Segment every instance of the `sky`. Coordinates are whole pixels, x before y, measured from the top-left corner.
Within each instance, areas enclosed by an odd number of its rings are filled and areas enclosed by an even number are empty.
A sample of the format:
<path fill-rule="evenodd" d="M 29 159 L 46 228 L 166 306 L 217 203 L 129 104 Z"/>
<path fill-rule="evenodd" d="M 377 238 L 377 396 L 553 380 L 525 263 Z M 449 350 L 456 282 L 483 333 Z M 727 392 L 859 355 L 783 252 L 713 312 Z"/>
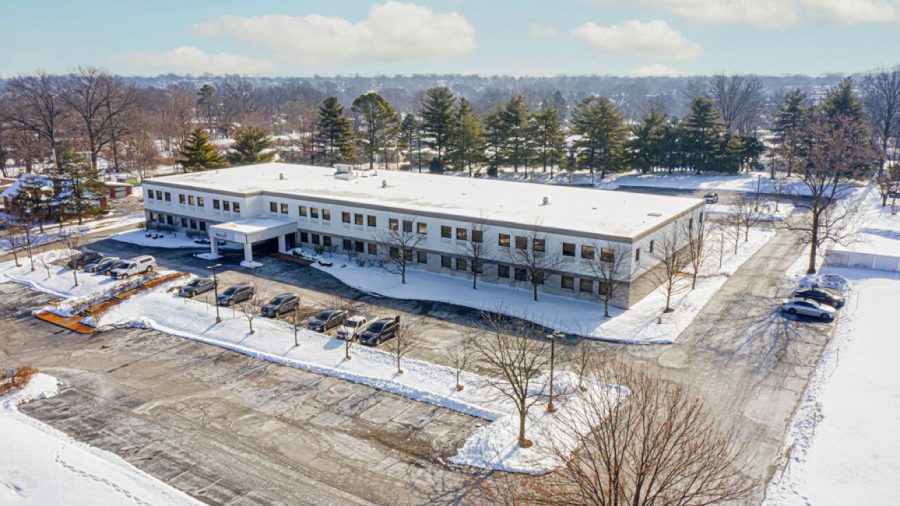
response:
<path fill-rule="evenodd" d="M 603 74 L 629 76 L 727 73 L 802 74 L 847 73 L 900 64 L 900 0 L 413 0 L 409 2 L 339 0 L 0 0 L 0 76 L 7 77 L 42 70 L 58 74 L 80 65 L 98 66 L 127 75 L 188 74 L 231 74 L 285 76 L 443 73 L 530 76 Z"/>

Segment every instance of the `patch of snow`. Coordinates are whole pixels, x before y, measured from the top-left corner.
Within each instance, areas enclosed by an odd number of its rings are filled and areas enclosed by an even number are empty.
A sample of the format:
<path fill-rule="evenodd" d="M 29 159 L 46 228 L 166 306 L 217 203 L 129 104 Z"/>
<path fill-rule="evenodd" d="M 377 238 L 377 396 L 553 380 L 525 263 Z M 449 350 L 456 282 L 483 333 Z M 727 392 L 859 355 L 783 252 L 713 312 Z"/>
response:
<path fill-rule="evenodd" d="M 179 248 L 209 248 L 208 244 L 204 245 L 196 242 L 194 238 L 188 237 L 183 233 L 175 233 L 167 231 L 145 230 L 133 230 L 113 235 L 110 239 L 142 246 L 172 249 Z M 149 238 L 146 234 L 150 234 Z"/>
<path fill-rule="evenodd" d="M 27 256 L 20 255 L 20 266 L 16 268 L 15 261 L 0 262 L 0 278 L 25 285 L 37 290 L 62 298 L 83 297 L 98 293 L 114 286 L 118 281 L 108 276 L 82 272 L 77 272 L 78 286 L 75 282 L 71 269 L 63 267 L 67 260 L 64 250 L 52 250 L 46 252 L 34 254 L 35 270 L 31 271 L 30 262 Z M 50 266 L 50 276 L 41 262 L 41 258 Z"/>
<path fill-rule="evenodd" d="M 240 266 L 250 269 L 258 268 L 263 266 L 264 264 L 261 263 L 256 261 L 250 261 L 244 260 L 240 262 Z"/>
<path fill-rule="evenodd" d="M 206 253 L 201 253 L 193 255 L 197 258 L 203 259 L 206 260 L 217 260 L 223 258 L 223 256 L 218 254 L 214 254 L 210 252 L 204 252 Z"/>
<path fill-rule="evenodd" d="M 63 233 L 72 233 L 85 234 L 128 226 L 137 225 L 143 222 L 144 218 L 143 214 L 133 214 L 129 215 L 112 217 L 89 221 L 86 222 L 81 225 L 64 225 L 61 232 L 57 224 L 45 224 L 43 233 L 39 232 L 39 227 L 32 227 L 32 246 L 38 246 L 57 242 L 60 240 Z M 0 240 L 0 250 L 9 251 L 11 247 L 8 237 L 4 235 Z M 24 250 L 24 239 L 20 237 L 18 244 L 20 250 Z"/>

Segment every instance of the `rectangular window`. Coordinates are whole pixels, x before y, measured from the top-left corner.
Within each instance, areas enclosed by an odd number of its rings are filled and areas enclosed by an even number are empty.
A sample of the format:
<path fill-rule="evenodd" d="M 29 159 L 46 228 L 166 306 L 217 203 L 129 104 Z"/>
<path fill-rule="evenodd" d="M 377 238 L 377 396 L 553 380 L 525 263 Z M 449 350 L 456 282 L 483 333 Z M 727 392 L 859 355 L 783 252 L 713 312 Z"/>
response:
<path fill-rule="evenodd" d="M 575 244 L 571 243 L 565 243 L 564 241 L 562 249 L 562 251 L 563 256 L 575 257 L 575 251 L 576 249 Z"/>
<path fill-rule="evenodd" d="M 515 240 L 516 249 L 523 250 L 527 250 L 528 246 L 528 238 L 523 236 L 517 236 L 516 235 Z"/>
<path fill-rule="evenodd" d="M 541 239 L 535 238 L 533 240 L 533 251 L 536 253 L 544 253 L 545 251 L 545 239 Z"/>
<path fill-rule="evenodd" d="M 363 253 L 365 248 L 365 243 L 361 241 L 356 241 L 354 245 L 355 249 L 355 251 L 359 253 Z"/>
<path fill-rule="evenodd" d="M 149 221 L 156 221 L 156 213 L 154 212 L 150 212 L 149 215 Z"/>
<path fill-rule="evenodd" d="M 171 193 L 169 192 L 165 192 L 165 201 L 170 202 L 171 200 Z"/>
<path fill-rule="evenodd" d="M 224 212 L 225 211 L 228 212 L 230 211 L 230 201 L 223 201 L 222 203 Z"/>
<path fill-rule="evenodd" d="M 310 217 L 314 219 L 318 219 L 319 217 L 319 209 L 314 207 L 311 207 L 310 210 Z"/>
<path fill-rule="evenodd" d="M 377 217 L 373 215 L 368 215 L 367 218 L 367 226 L 370 227 L 377 227 Z"/>
<path fill-rule="evenodd" d="M 478 274 L 482 274 L 483 270 L 483 262 L 480 260 L 473 260 L 472 265 L 472 271 Z"/>
<path fill-rule="evenodd" d="M 398 259 L 399 257 L 399 248 L 395 246 L 390 246 L 389 249 L 389 254 L 392 259 Z"/>
<path fill-rule="evenodd" d="M 413 231 L 413 222 L 408 220 L 403 220 L 403 232 L 410 233 Z"/>
<path fill-rule="evenodd" d="M 523 268 L 515 268 L 514 276 L 517 281 L 526 281 L 527 279 L 527 274 L 525 269 Z"/>
<path fill-rule="evenodd" d="M 198 196 L 197 199 L 197 205 L 200 207 L 204 207 L 204 199 L 202 196 Z"/>
<path fill-rule="evenodd" d="M 456 238 L 457 240 L 466 241 L 468 237 L 468 230 L 464 228 L 459 228 L 459 226 L 456 230 Z"/>
<path fill-rule="evenodd" d="M 319 235 L 314 233 L 312 234 L 311 235 L 311 240 L 312 244 L 318 245 L 320 242 Z"/>
<path fill-rule="evenodd" d="M 358 214 L 354 214 L 354 225 L 361 226 L 364 224 L 364 214 L 360 214 L 356 213 Z"/>
<path fill-rule="evenodd" d="M 342 222 L 345 223 L 351 223 L 351 214 L 348 212 L 342 212 Z"/>
<path fill-rule="evenodd" d="M 346 251 L 350 251 L 352 248 L 352 241 L 349 239 L 343 239 L 342 244 L 343 249 Z"/>
<path fill-rule="evenodd" d="M 477 229 L 472 229 L 471 233 L 472 239 L 470 240 L 474 243 L 482 243 L 483 241 L 483 230 Z"/>
<path fill-rule="evenodd" d="M 232 205 L 233 211 L 233 212 L 238 213 L 240 212 L 240 206 L 239 202 L 233 202 L 233 207 Z"/>
<path fill-rule="evenodd" d="M 276 213 L 277 211 L 277 203 L 275 202 L 270 202 L 269 205 L 269 209 L 271 213 Z"/>
<path fill-rule="evenodd" d="M 451 227 L 449 226 L 441 226 L 441 237 L 444 238 L 451 238 Z"/>
<path fill-rule="evenodd" d="M 420 235 L 426 235 L 427 233 L 427 223 L 419 222 L 416 223 L 417 229 L 417 233 Z"/>
<path fill-rule="evenodd" d="M 413 253 L 412 249 L 408 248 L 404 249 L 404 261 L 408 262 L 412 262 L 413 260 Z"/>
<path fill-rule="evenodd" d="M 451 257 L 446 255 L 442 255 L 441 258 L 441 264 L 442 268 L 452 268 L 451 262 L 452 263 Z"/>
<path fill-rule="evenodd" d="M 305 206 L 298 206 L 298 212 L 300 217 L 306 217 L 307 215 L 307 207 Z"/>
<path fill-rule="evenodd" d="M 156 196 L 157 200 L 161 200 L 163 199 L 161 190 L 160 192 L 158 189 L 156 192 Z M 171 200 L 167 198 L 166 200 Z"/>
<path fill-rule="evenodd" d="M 323 246 L 327 247 L 331 247 L 332 245 L 332 238 L 333 237 L 325 235 L 327 236 L 323 236 Z"/>
<path fill-rule="evenodd" d="M 640 261 L 640 255 L 641 251 L 638 247 L 635 251 L 635 260 L 636 262 Z"/>
<path fill-rule="evenodd" d="M 649 243 L 649 253 L 653 253 L 654 251 L 654 240 L 651 240 Z"/>
<path fill-rule="evenodd" d="M 167 215 L 166 217 L 166 221 L 168 225 L 174 225 L 174 219 L 172 215 Z"/>
<path fill-rule="evenodd" d="M 281 204 L 280 205 L 280 213 L 283 214 L 288 214 L 288 205 L 287 203 L 283 203 Z"/>
<path fill-rule="evenodd" d="M 468 267 L 467 266 L 467 262 L 466 258 L 458 258 L 460 257 L 456 258 L 456 270 L 461 271 L 466 271 Z"/>
<path fill-rule="evenodd" d="M 572 276 L 562 275 L 561 278 L 561 285 L 560 285 L 562 289 L 573 290 L 574 288 L 574 279 Z"/>
<path fill-rule="evenodd" d="M 427 264 L 428 260 L 428 255 L 426 252 L 422 251 L 417 251 L 417 262 L 421 264 Z"/>
<path fill-rule="evenodd" d="M 309 236 L 307 232 L 300 232 L 300 242 L 304 243 L 308 242 L 309 238 Z"/>
<path fill-rule="evenodd" d="M 191 205 L 195 205 L 195 198 L 193 195 L 189 195 L 188 198 L 188 204 Z"/>
<path fill-rule="evenodd" d="M 187 218 L 183 217 L 180 218 L 180 223 L 182 228 L 187 228 L 188 225 Z"/>
<path fill-rule="evenodd" d="M 221 204 L 220 200 L 217 199 L 213 199 L 213 209 L 218 210 L 221 208 Z"/>
<path fill-rule="evenodd" d="M 154 195 L 155 195 L 154 191 L 148 191 L 148 199 L 155 199 Z"/>
<path fill-rule="evenodd" d="M 510 276 L 509 266 L 508 265 L 504 265 L 500 264 L 502 265 L 498 265 L 497 269 L 498 277 L 503 278 L 509 278 Z"/>
<path fill-rule="evenodd" d="M 322 211 L 322 219 L 325 220 L 330 221 L 331 217 L 330 209 L 326 209 L 324 208 L 320 211 Z"/>
<path fill-rule="evenodd" d="M 205 221 L 200 221 L 199 224 L 199 229 L 202 231 L 207 231 L 207 225 Z"/>
<path fill-rule="evenodd" d="M 183 194 L 179 194 L 179 203 L 181 204 L 185 204 L 186 202 L 186 196 Z"/>
<path fill-rule="evenodd" d="M 584 259 L 588 259 L 592 260 L 595 256 L 595 248 L 592 246 L 582 245 L 581 250 L 581 257 Z"/>
<path fill-rule="evenodd" d="M 504 247 L 508 248 L 510 245 L 510 235 L 501 233 L 498 237 L 498 244 L 500 247 Z"/>
<path fill-rule="evenodd" d="M 600 255 L 600 260 L 604 262 L 614 262 L 615 258 L 614 250 L 607 248 L 601 248 Z"/>
<path fill-rule="evenodd" d="M 389 222 L 389 229 L 393 231 L 398 231 L 399 229 L 398 220 L 390 217 Z"/>
<path fill-rule="evenodd" d="M 579 291 L 586 293 L 593 293 L 593 280 L 581 278 L 579 281 Z"/>
<path fill-rule="evenodd" d="M 368 246 L 368 253 L 371 255 L 377 255 L 377 244 L 375 243 L 369 243 Z"/>
<path fill-rule="evenodd" d="M 197 228 L 197 223 L 195 219 L 191 219 L 190 222 L 190 228 L 194 230 L 198 229 Z"/>

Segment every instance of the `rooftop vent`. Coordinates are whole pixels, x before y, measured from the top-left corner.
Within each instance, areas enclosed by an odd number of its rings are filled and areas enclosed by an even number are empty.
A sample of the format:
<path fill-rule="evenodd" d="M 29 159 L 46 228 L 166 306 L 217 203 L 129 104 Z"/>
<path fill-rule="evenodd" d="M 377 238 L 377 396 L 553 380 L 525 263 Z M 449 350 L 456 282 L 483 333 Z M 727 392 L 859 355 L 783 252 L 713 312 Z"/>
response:
<path fill-rule="evenodd" d="M 381 184 L 381 188 L 387 188 L 388 186 L 387 182 L 386 180 L 382 180 Z"/>
<path fill-rule="evenodd" d="M 544 196 L 542 200 L 542 205 L 547 206 L 545 205 L 549 205 L 550 201 L 549 202 L 549 197 L 545 196 Z"/>
<path fill-rule="evenodd" d="M 649 215 L 647 216 L 656 217 L 661 217 L 662 215 L 662 213 L 658 212 L 651 212 L 647 214 Z"/>
<path fill-rule="evenodd" d="M 285 178 L 283 173 L 279 173 L 279 175 L 278 179 L 280 180 L 284 180 Z"/>

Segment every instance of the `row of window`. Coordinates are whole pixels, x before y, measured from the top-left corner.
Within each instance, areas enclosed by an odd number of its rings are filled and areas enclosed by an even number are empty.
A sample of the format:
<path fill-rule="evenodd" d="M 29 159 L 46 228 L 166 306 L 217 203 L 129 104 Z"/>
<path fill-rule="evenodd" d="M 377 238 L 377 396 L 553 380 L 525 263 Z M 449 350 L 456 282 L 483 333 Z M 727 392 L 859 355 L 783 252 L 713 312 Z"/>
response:
<path fill-rule="evenodd" d="M 207 224 L 205 221 L 192 218 L 182 217 L 178 217 L 181 228 L 202 231 L 207 231 Z M 150 212 L 150 221 L 169 225 L 175 225 L 175 217 L 162 213 Z"/>
<path fill-rule="evenodd" d="M 213 199 L 212 202 L 214 210 L 221 210 L 229 212 L 240 213 L 240 203 L 236 201 L 232 201 Z M 198 195 L 184 194 L 179 193 L 178 198 L 179 204 L 201 207 L 205 207 L 204 197 Z M 168 202 L 172 201 L 171 193 L 158 190 L 147 190 L 148 200 L 156 200 Z"/>
<path fill-rule="evenodd" d="M 163 192 L 159 190 L 147 190 L 148 200 L 157 200 L 169 202 L 171 201 L 171 192 Z"/>

